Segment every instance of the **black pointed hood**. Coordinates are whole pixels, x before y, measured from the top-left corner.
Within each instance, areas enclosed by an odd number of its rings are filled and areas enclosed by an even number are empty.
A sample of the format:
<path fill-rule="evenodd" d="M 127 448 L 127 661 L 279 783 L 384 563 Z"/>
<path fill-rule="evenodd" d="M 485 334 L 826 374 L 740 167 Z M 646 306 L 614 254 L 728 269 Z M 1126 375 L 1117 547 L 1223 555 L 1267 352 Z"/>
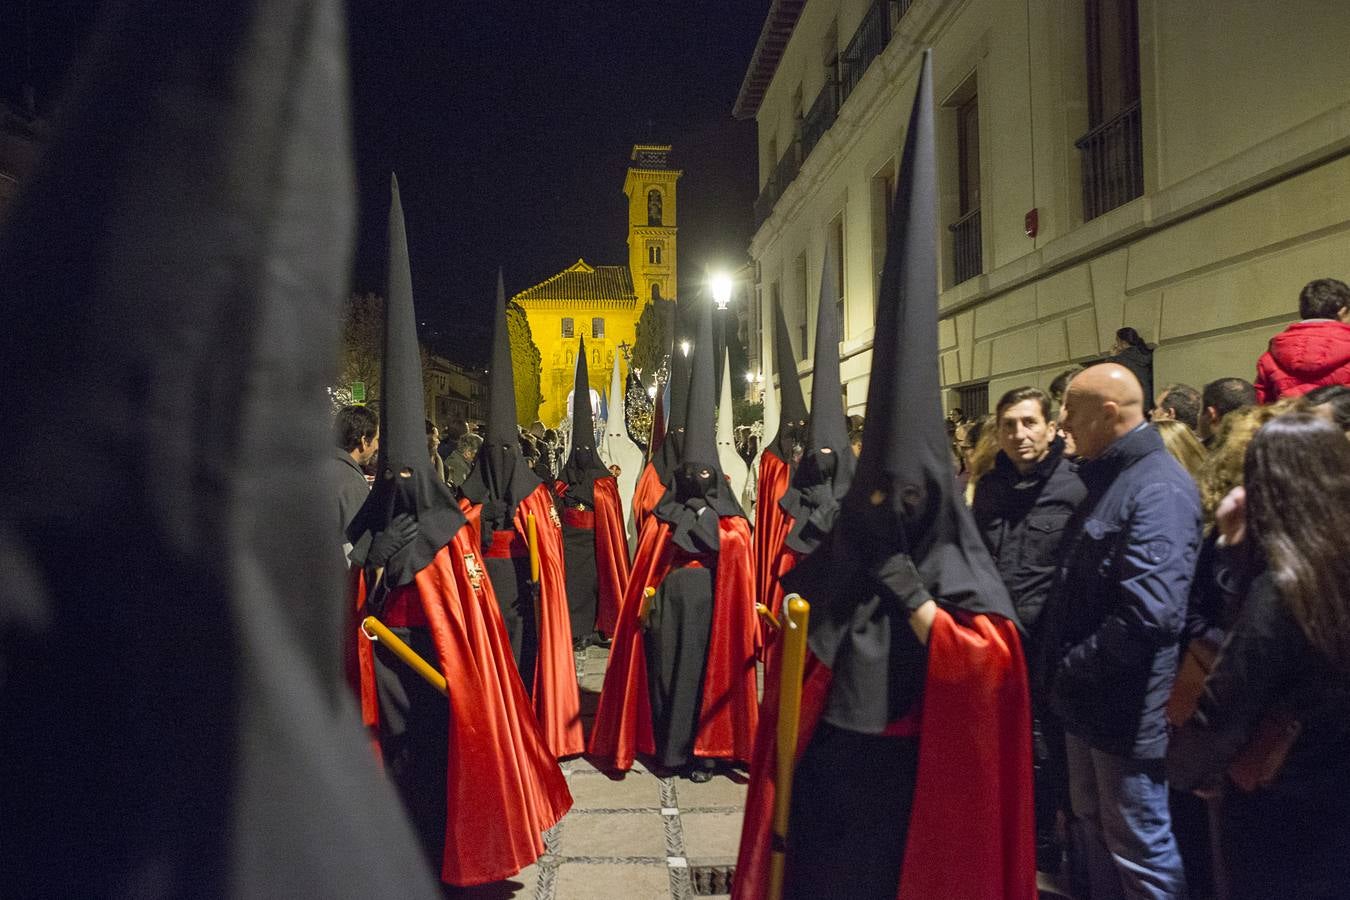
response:
<path fill-rule="evenodd" d="M 493 532 L 513 529 L 515 506 L 542 483 L 529 467 L 520 449 L 512 361 L 506 315 L 506 302 L 503 277 L 499 269 L 489 376 L 488 407 L 484 442 L 460 490 L 471 502 L 482 504 L 482 540 L 484 547 L 490 544 Z"/>
<path fill-rule="evenodd" d="M 780 507 L 794 519 L 786 544 L 799 553 L 810 553 L 831 529 L 843 498 L 851 484 L 855 466 L 842 399 L 839 352 L 840 326 L 836 304 L 830 300 L 840 262 L 830 247 L 823 262 L 814 352 L 810 416 L 801 460 L 793 473 L 789 487 L 780 501 Z"/>
<path fill-rule="evenodd" d="M 410 897 L 439 897 L 395 794 L 372 762 L 341 673 L 344 610 L 329 399 L 355 231 L 344 11 L 337 0 L 165 1 L 106 4 L 42 161 L 7 214 L 0 239 L 0 289 L 10 316 L 0 340 L 9 380 L 7 457 L 13 468 L 0 509 L 0 666 L 0 757 L 24 778 L 5 787 L 0 807 L 5 896 L 372 896 L 407 878 Z"/>
<path fill-rule="evenodd" d="M 778 431 L 766 444 L 765 449 L 773 453 L 791 466 L 794 456 L 794 445 L 801 445 L 805 438 L 805 425 L 808 415 L 801 388 L 797 367 L 781 304 L 774 304 L 774 358 L 782 394 Z"/>
<path fill-rule="evenodd" d="M 835 725 L 874 734 L 906 711 L 898 708 L 907 672 L 922 671 L 923 649 L 913 638 L 907 622 L 909 611 L 930 596 L 944 606 L 1017 620 L 1005 588 L 957 490 L 941 411 L 938 373 L 937 188 L 930 51 L 925 51 L 903 151 L 890 238 L 879 292 L 863 449 L 840 515 L 830 535 L 783 580 L 786 589 L 798 592 L 814 603 L 810 639 L 813 652 L 835 672 L 825 717 Z"/>
<path fill-rule="evenodd" d="M 418 521 L 418 536 L 387 563 L 384 578 L 393 587 L 410 584 L 417 572 L 426 567 L 466 521 L 445 482 L 436 473 L 427 445 L 420 349 L 416 334 L 416 323 L 406 231 L 397 178 L 391 174 L 388 231 L 388 265 L 386 299 L 384 306 L 385 329 L 380 402 L 380 444 L 376 480 L 368 499 L 348 529 L 348 536 L 357 547 L 352 560 L 360 563 L 366 545 L 362 535 L 378 536 L 396 515 L 408 513 Z"/>
<path fill-rule="evenodd" d="M 610 477 L 610 473 L 600 458 L 595 435 L 585 344 L 583 337 L 580 342 L 574 381 L 571 435 L 571 449 L 558 477 L 566 485 L 565 496 L 590 508 L 594 507 L 594 481 L 598 478 Z"/>
<path fill-rule="evenodd" d="M 688 552 L 715 552 L 718 548 L 718 517 L 744 515 L 721 470 L 715 439 L 716 402 L 714 344 L 710 302 L 699 302 L 694 312 L 695 330 L 690 358 L 692 362 L 684 427 L 682 454 L 667 491 L 654 509 L 654 515 L 674 526 L 672 540 Z"/>
<path fill-rule="evenodd" d="M 688 341 L 692 344 L 696 326 L 691 301 L 675 303 L 674 326 L 671 331 L 672 341 L 669 383 L 669 406 L 666 412 L 667 425 L 660 444 L 653 456 L 653 463 L 662 482 L 668 486 L 675 470 L 682 458 L 685 426 L 687 415 L 691 368 L 693 364 L 693 349 L 688 356 L 682 350 L 682 342 Z"/>

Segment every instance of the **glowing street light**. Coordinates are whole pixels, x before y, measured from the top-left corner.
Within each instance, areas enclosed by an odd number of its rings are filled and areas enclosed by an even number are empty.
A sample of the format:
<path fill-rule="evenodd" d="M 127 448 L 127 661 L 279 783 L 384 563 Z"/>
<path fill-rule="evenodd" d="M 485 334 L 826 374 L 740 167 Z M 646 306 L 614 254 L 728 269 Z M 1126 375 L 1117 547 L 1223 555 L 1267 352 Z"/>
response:
<path fill-rule="evenodd" d="M 710 278 L 710 287 L 718 310 L 726 310 L 731 298 L 733 287 L 733 281 L 730 275 L 724 272 L 717 272 Z"/>
<path fill-rule="evenodd" d="M 680 348 L 683 356 L 688 357 L 692 348 L 691 342 L 687 339 L 682 339 L 680 342 Z"/>

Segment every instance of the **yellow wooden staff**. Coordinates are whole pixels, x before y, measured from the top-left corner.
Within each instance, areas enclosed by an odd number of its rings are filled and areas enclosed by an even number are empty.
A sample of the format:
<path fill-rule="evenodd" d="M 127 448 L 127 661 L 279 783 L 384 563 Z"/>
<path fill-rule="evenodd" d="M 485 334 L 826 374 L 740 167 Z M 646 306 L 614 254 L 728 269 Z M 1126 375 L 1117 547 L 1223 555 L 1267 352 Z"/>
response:
<path fill-rule="evenodd" d="M 536 517 L 532 514 L 528 514 L 527 519 L 528 540 L 531 581 L 537 584 L 540 578 L 540 561 L 538 545 L 537 526 Z"/>
<path fill-rule="evenodd" d="M 810 605 L 795 593 L 786 599 L 786 632 L 783 638 L 783 653 L 779 670 L 779 704 L 777 725 L 776 788 L 772 825 L 769 900 L 781 900 L 784 884 L 786 847 L 800 715 L 807 633 Z"/>
<path fill-rule="evenodd" d="M 640 625 L 645 628 L 651 609 L 651 604 L 656 592 L 654 587 L 649 586 L 644 589 L 640 602 L 638 613 L 638 617 Z"/>
<path fill-rule="evenodd" d="M 373 642 L 382 642 L 398 657 L 441 693 L 448 696 L 447 682 L 442 674 L 393 633 L 381 622 L 373 616 L 368 616 L 362 622 L 361 628 L 364 635 Z"/>

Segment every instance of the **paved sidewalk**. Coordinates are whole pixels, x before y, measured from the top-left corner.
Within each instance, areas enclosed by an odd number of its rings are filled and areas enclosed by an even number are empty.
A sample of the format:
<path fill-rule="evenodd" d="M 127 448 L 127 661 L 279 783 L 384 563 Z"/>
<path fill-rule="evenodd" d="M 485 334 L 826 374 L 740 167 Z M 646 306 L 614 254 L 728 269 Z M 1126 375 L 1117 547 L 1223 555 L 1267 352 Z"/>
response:
<path fill-rule="evenodd" d="M 737 848 L 746 791 L 745 772 L 720 773 L 704 785 L 650 771 L 639 763 L 622 778 L 598 770 L 583 757 L 561 763 L 574 799 L 573 809 L 544 837 L 548 852 L 536 863 L 509 881 L 470 890 L 447 891 L 447 896 L 477 900 L 688 900 L 695 897 L 726 897 Z M 602 683 L 608 650 L 590 647 L 578 660 L 584 725 L 588 736 Z"/>

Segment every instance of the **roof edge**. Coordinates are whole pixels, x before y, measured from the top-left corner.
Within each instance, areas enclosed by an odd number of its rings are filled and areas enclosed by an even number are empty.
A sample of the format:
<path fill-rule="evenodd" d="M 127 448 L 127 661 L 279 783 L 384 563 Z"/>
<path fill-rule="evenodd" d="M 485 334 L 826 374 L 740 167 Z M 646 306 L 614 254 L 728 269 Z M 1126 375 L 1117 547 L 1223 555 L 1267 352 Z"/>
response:
<path fill-rule="evenodd" d="M 773 0 L 760 33 L 755 49 L 739 90 L 732 112 L 733 117 L 744 120 L 752 118 L 757 114 L 765 92 L 775 73 L 784 51 L 807 0 Z"/>

